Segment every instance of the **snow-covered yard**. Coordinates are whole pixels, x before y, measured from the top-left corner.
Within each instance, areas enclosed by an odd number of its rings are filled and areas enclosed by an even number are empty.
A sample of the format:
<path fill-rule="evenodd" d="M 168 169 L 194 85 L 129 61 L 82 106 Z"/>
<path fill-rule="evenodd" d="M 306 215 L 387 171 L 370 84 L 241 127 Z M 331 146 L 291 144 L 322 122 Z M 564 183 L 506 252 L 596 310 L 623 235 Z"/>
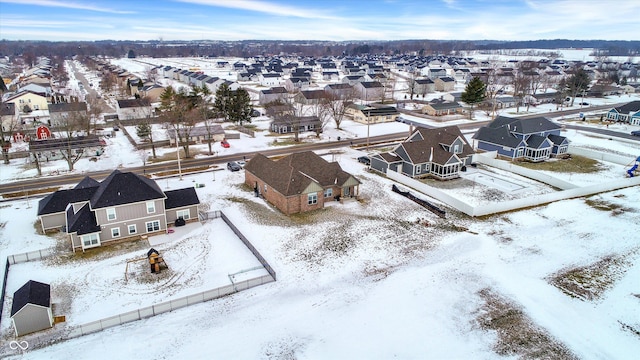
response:
<path fill-rule="evenodd" d="M 640 351 L 640 242 L 636 233 L 640 210 L 637 187 L 480 218 L 471 218 L 450 212 L 444 220 L 390 190 L 392 181 L 368 170 L 355 160 L 363 152 L 347 147 L 325 156 L 362 180 L 360 200 L 332 205 L 311 214 L 286 217 L 242 186 L 243 172 L 216 171 L 157 180 L 162 189 L 174 189 L 196 184 L 206 184 L 196 189 L 200 199 L 210 210 L 222 209 L 278 272 L 277 282 L 218 299 L 38 349 L 29 348 L 12 358 L 45 359 L 67 358 L 88 359 L 132 358 L 141 354 L 151 358 L 316 359 L 323 358 L 409 359 L 426 358 L 469 359 L 535 358 L 634 359 Z M 228 274 L 256 266 L 256 261 L 228 229 L 214 220 L 169 243 L 155 243 L 171 269 L 156 282 L 146 283 L 150 275 L 141 267 L 124 283 L 125 260 L 145 255 L 142 249 L 94 260 L 43 261 L 12 266 L 7 294 L 36 275 L 58 287 L 55 299 L 66 305 L 69 325 L 76 324 L 218 285 L 218 280 L 229 282 Z M 0 203 L 0 260 L 10 254 L 58 246 L 55 238 L 35 233 L 37 198 Z M 545 185 L 495 169 L 467 174 L 464 186 L 450 186 L 446 192 L 476 204 L 519 196 L 529 196 L 554 190 Z M 142 165 L 146 154 L 136 152 L 121 133 L 109 140 L 109 150 L 95 161 L 84 159 L 77 163 L 75 173 Z M 640 145 L 568 129 L 564 133 L 574 146 L 626 156 L 631 160 L 640 155 Z M 370 127 L 347 120 L 338 132 L 331 123 L 317 141 L 361 137 L 408 131 L 408 125 L 400 123 L 377 124 Z M 603 163 L 600 172 L 584 174 L 549 172 L 549 174 L 581 186 L 625 177 L 622 166 Z M 229 154 L 273 147 L 274 137 L 258 130 L 255 138 L 243 135 L 224 152 Z M 13 160 L 11 166 L 2 166 L 0 182 L 34 177 L 35 169 L 23 160 Z M 63 162 L 45 163 L 45 174 L 66 170 Z M 529 108 L 529 113 L 544 113 L 555 110 L 554 104 Z M 612 123 L 607 129 L 627 133 L 638 128 Z M 192 59 L 175 59 L 185 66 L 207 66 Z M 0 348 L 0 355 L 17 354 L 4 341 Z M 253 123 L 264 131 L 269 121 L 260 117 Z M 579 122 L 584 126 L 605 127 L 602 123 Z M 7 316 L 3 316 L 1 330 L 8 331 Z M 601 99 L 607 104 L 632 99 Z M 438 124 L 416 116 L 413 121 Z M 487 119 L 478 112 L 476 120 Z M 195 147 L 204 151 L 206 144 Z"/>
<path fill-rule="evenodd" d="M 502 353 L 521 357 L 523 352 L 537 349 L 551 358 L 561 358 L 567 354 L 588 359 L 608 358 L 631 359 L 640 349 L 637 332 L 640 327 L 637 280 L 640 276 L 639 243 L 633 227 L 638 217 L 637 187 L 580 199 L 568 200 L 526 210 L 479 219 L 452 216 L 443 220 L 390 190 L 391 181 L 369 172 L 355 160 L 360 151 L 345 148 L 341 154 L 328 156 L 363 181 L 360 200 L 301 216 L 285 217 L 239 185 L 243 180 L 243 173 L 217 172 L 214 181 L 210 173 L 186 176 L 183 181 L 173 178 L 159 181 L 163 188 L 183 187 L 190 182 L 207 184 L 197 189 L 199 198 L 213 209 L 223 209 L 234 222 L 242 224 L 246 235 L 278 272 L 277 282 L 223 298 L 39 349 L 26 350 L 24 357 L 38 359 L 64 357 L 73 351 L 75 358 L 127 358 L 137 353 L 159 358 L 418 358 L 500 358 Z M 30 209 L 24 201 L 12 202 L 0 210 L 7 221 L 0 234 L 5 249 L 23 249 L 15 242 L 31 236 L 35 212 L 32 199 Z M 614 257 L 619 267 L 600 266 L 600 272 L 580 285 L 589 289 L 600 283 L 604 290 L 585 300 L 555 286 L 558 277 Z M 517 348 L 506 339 L 508 327 L 500 327 L 503 312 L 519 315 L 513 321 L 528 331 L 523 334 L 547 340 Z M 623 144 L 576 134 L 572 143 L 599 144 L 612 150 L 634 152 Z M 97 272 L 114 272 L 122 282 L 124 256 L 107 260 Z M 124 301 L 132 302 L 129 285 L 120 283 Z M 201 239 L 207 231 L 207 225 L 194 232 L 191 241 Z M 192 269 L 188 272 L 196 283 L 207 282 Z M 84 300 L 82 310 L 93 313 L 90 300 Z M 163 250 L 170 268 L 176 260 L 170 260 L 171 249 Z M 78 351 L 78 346 L 90 345 L 91 351 Z M 16 239 L 7 234 L 26 233 Z M 41 238 L 42 246 L 52 241 Z M 31 221 L 13 220 L 17 216 Z"/>

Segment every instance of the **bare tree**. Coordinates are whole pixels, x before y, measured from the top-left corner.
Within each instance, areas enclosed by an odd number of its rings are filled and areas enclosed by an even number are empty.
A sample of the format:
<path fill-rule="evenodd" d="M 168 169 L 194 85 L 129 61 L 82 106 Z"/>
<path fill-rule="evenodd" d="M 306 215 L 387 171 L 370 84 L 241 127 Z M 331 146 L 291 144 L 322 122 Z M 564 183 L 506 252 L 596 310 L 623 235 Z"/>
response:
<path fill-rule="evenodd" d="M 5 114 L 5 112 L 9 113 L 12 106 L 3 102 L 2 97 L 2 93 L 0 90 L 0 146 L 3 154 L 4 164 L 9 164 L 9 149 L 11 145 L 11 141 L 10 138 L 15 130 L 19 128 L 20 124 L 17 116 L 6 116 L 5 119 L 1 119 Z M 15 111 L 15 105 L 13 105 Z"/>
<path fill-rule="evenodd" d="M 60 150 L 62 156 L 67 162 L 69 171 L 73 171 L 75 163 L 77 163 L 83 155 L 85 150 L 84 146 L 74 147 L 72 140 L 77 137 L 77 133 L 83 129 L 84 129 L 88 120 L 88 115 L 78 112 L 70 112 L 68 116 L 64 117 L 59 125 L 59 130 L 63 133 L 65 141 L 65 147 Z M 36 160 L 37 162 L 37 155 Z"/>
<path fill-rule="evenodd" d="M 186 92 L 185 88 L 181 88 L 178 92 L 173 92 L 172 88 L 167 87 L 161 97 L 161 103 L 162 118 L 175 132 L 177 142 L 182 144 L 186 158 L 190 157 L 190 145 L 189 141 L 192 130 L 197 125 L 198 117 L 196 106 L 198 96 Z"/>
<path fill-rule="evenodd" d="M 86 130 L 88 135 L 91 132 L 95 133 L 97 123 L 100 117 L 103 113 L 105 108 L 104 104 L 102 100 L 96 96 L 92 96 L 88 95 L 86 101 L 88 109 L 87 108 L 88 114 L 88 126 Z"/>
<path fill-rule="evenodd" d="M 146 67 L 145 68 L 145 72 L 144 72 L 146 79 L 147 80 L 151 82 L 156 83 L 158 76 L 157 68 L 149 66 L 148 66 Z"/>
<path fill-rule="evenodd" d="M 497 103 L 497 99 L 498 95 L 503 94 L 507 85 L 508 85 L 503 76 L 498 76 L 498 70 L 495 66 L 494 68 L 488 69 L 485 77 L 486 81 L 486 99 L 490 101 L 491 111 L 491 116 L 495 117 L 496 113 Z"/>

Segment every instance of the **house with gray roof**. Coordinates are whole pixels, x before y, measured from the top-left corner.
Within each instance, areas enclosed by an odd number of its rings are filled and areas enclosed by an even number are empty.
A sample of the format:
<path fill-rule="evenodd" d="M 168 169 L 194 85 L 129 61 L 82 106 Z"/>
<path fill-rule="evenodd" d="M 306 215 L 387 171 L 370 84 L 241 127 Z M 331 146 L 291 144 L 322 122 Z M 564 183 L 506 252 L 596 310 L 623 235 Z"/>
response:
<path fill-rule="evenodd" d="M 261 154 L 255 156 L 245 164 L 245 184 L 253 188 L 256 195 L 261 197 L 287 215 L 321 209 L 327 202 L 338 201 L 342 202 L 348 199 L 357 198 L 361 182 L 352 175 L 344 171 L 337 162 L 328 162 L 311 151 L 292 154 L 278 160 L 272 160 Z"/>
<path fill-rule="evenodd" d="M 626 104 L 610 109 L 607 113 L 606 119 L 618 122 L 628 123 L 632 125 L 640 125 L 640 101 L 633 101 Z"/>
<path fill-rule="evenodd" d="M 181 218 L 193 221 L 198 219 L 197 207 L 199 201 L 194 188 L 163 192 L 154 180 L 129 172 L 114 171 L 100 182 L 88 177 L 84 179 L 72 189 L 55 191 L 39 201 L 37 214 L 43 230 L 60 229 L 68 234 L 73 251 L 97 247 L 113 241 L 131 239 L 163 233 L 174 219 Z"/>
<path fill-rule="evenodd" d="M 552 156 L 563 156 L 568 150 L 568 140 L 560 135 L 561 127 L 543 116 L 526 119 L 498 116 L 489 124 L 480 128 L 473 137 L 476 142 L 477 150 L 496 151 L 498 155 L 514 160 L 518 159 L 536 162 L 548 160 Z"/>
<path fill-rule="evenodd" d="M 395 171 L 407 176 L 414 178 L 432 177 L 441 180 L 446 180 L 459 177 L 459 172 L 472 163 L 472 157 L 475 152 L 457 126 L 448 126 L 446 127 L 429 129 L 425 128 L 418 128 L 404 141 L 390 152 L 377 154 L 371 157 L 371 168 L 380 172 Z"/>

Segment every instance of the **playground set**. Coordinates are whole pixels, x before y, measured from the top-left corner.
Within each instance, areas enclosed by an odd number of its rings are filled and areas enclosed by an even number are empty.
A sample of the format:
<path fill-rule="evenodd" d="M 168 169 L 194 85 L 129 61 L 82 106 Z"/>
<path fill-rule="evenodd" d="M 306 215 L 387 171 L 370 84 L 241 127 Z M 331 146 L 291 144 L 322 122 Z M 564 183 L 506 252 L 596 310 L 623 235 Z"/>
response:
<path fill-rule="evenodd" d="M 640 175 L 640 170 L 638 170 L 638 168 L 640 164 L 640 156 L 638 156 L 635 160 L 626 165 L 626 167 L 625 167 L 628 177 L 632 177 Z"/>

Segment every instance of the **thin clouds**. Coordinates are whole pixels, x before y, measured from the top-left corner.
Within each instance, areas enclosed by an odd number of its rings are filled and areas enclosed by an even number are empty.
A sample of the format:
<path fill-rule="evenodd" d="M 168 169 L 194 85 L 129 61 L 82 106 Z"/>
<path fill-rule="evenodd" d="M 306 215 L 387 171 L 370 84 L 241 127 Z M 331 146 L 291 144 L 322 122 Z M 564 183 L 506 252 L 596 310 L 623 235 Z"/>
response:
<path fill-rule="evenodd" d="M 10 3 L 24 5 L 33 5 L 47 7 L 55 7 L 72 9 L 81 10 L 85 10 L 99 12 L 118 14 L 132 14 L 135 12 L 124 10 L 118 10 L 96 6 L 84 3 L 83 4 L 64 1 L 46 0 L 0 0 L 0 3 Z"/>
<path fill-rule="evenodd" d="M 90 4 L 64 3 L 66 8 L 44 12 L 35 5 L 63 7 L 60 0 L 0 0 L 9 4 L 1 16 L 3 38 L 49 39 L 52 31 L 78 35 L 57 40 L 85 39 L 88 33 L 96 37 L 92 40 L 111 39 L 150 40 L 160 36 L 168 40 L 193 40 L 200 39 L 223 40 L 327 40 L 331 41 L 424 39 L 445 40 L 530 40 L 560 38 L 576 39 L 630 40 L 638 34 L 631 31 L 636 21 L 633 17 L 621 18 L 602 27 L 597 26 L 610 6 L 603 2 L 571 0 L 513 0 L 503 1 L 449 0 L 428 4 L 422 1 L 414 1 L 368 0 L 363 11 L 355 11 L 337 0 L 329 0 L 318 10 L 310 8 L 316 1 L 254 0 L 159 0 L 153 4 L 133 2 L 126 9 L 144 13 L 144 16 L 124 16 L 109 14 L 124 8 L 125 2 L 103 1 L 114 9 L 93 5 L 102 3 L 95 0 Z M 639 13 L 640 2 L 619 0 L 616 4 L 621 13 Z M 85 12 L 89 8 L 102 10 L 90 19 Z M 450 6 L 461 7 L 464 11 L 452 10 Z M 108 24 L 111 30 L 99 29 Z"/>
<path fill-rule="evenodd" d="M 295 17 L 315 19 L 337 19 L 336 17 L 325 14 L 325 10 L 319 9 L 309 9 L 278 4 L 271 2 L 252 0 L 236 0 L 232 1 L 228 0 L 178 0 L 176 1 L 194 4 L 228 8 L 264 13 L 272 15 L 290 17 Z"/>

